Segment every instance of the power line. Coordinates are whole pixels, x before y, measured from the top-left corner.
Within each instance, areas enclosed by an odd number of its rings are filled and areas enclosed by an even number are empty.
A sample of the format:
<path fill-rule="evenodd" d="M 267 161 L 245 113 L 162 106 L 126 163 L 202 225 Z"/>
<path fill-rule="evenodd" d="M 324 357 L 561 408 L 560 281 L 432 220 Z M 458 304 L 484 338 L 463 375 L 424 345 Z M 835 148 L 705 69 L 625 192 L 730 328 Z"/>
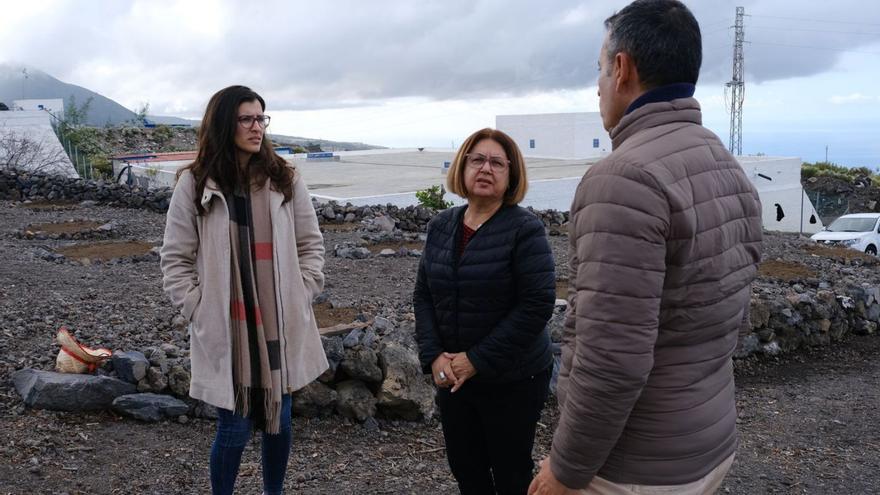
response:
<path fill-rule="evenodd" d="M 703 32 L 702 35 L 704 37 L 708 35 L 716 34 L 722 32 L 729 32 L 729 30 L 734 26 L 725 26 L 725 27 L 706 32 Z"/>
<path fill-rule="evenodd" d="M 709 23 L 701 23 L 700 26 L 701 31 L 704 31 L 706 29 L 724 24 L 729 24 L 729 20 L 725 19 L 724 19 Z M 729 26 L 730 25 L 724 27 L 724 29 L 728 28 Z"/>
<path fill-rule="evenodd" d="M 873 26 L 880 27 L 880 23 L 870 23 L 851 21 L 840 21 L 820 19 L 796 18 L 778 16 L 762 15 L 751 14 L 752 17 L 768 18 L 775 19 L 789 20 L 805 22 L 830 23 L 837 24 L 851 24 L 858 25 Z"/>
<path fill-rule="evenodd" d="M 875 55 L 880 55 L 880 52 L 835 48 L 812 46 L 790 44 L 766 42 L 754 41 L 750 41 L 751 44 L 773 46 L 787 47 L 807 49 L 811 49 L 829 51 Z"/>
<path fill-rule="evenodd" d="M 792 31 L 815 32 L 827 33 L 844 34 L 863 35 L 876 36 L 880 37 L 880 32 L 869 32 L 847 31 L 827 30 L 803 28 L 793 28 L 770 26 L 759 26 L 749 25 L 749 29 L 762 29 L 771 30 Z"/>

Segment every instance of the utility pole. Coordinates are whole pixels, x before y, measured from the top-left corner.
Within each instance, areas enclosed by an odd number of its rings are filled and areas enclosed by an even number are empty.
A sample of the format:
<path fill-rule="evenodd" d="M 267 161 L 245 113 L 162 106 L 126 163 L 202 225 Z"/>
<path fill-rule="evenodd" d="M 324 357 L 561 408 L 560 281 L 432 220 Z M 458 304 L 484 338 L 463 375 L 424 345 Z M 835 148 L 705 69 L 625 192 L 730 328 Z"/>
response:
<path fill-rule="evenodd" d="M 744 33 L 743 19 L 744 15 L 744 7 L 736 7 L 735 36 L 733 58 L 733 69 L 732 80 L 725 84 L 731 89 L 730 132 L 729 149 L 731 153 L 738 156 L 742 154 L 742 109 L 744 98 L 744 73 L 743 69 L 744 59 L 743 53 Z"/>
<path fill-rule="evenodd" d="M 27 69 L 23 67 L 22 71 L 23 75 L 22 86 L 22 99 L 25 99 L 25 87 L 28 76 Z"/>

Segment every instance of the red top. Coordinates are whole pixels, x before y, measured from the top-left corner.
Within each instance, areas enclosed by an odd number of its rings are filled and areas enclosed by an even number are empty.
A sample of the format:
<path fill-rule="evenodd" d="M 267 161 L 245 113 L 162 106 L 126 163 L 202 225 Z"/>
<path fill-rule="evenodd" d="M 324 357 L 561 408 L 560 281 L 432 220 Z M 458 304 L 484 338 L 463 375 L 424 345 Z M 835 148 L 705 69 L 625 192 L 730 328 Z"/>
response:
<path fill-rule="evenodd" d="M 476 230 L 469 228 L 462 219 L 462 225 L 463 229 L 462 234 L 458 248 L 458 256 L 461 257 L 466 246 L 469 241 L 473 236 L 475 234 Z"/>

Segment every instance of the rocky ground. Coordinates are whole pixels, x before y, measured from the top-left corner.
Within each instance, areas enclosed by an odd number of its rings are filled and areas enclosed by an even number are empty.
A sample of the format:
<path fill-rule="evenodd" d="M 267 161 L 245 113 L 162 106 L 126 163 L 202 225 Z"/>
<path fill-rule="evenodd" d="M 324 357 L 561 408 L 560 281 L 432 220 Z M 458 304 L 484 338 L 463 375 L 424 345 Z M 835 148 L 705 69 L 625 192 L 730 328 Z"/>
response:
<path fill-rule="evenodd" d="M 122 350 L 169 344 L 186 350 L 186 332 L 174 323 L 174 313 L 161 290 L 158 262 L 143 246 L 160 244 L 165 216 L 147 211 L 94 206 L 0 202 L 0 493 L 208 493 L 207 456 L 213 432 L 213 422 L 196 418 L 147 424 L 108 413 L 62 413 L 25 408 L 9 379 L 12 372 L 27 367 L 51 370 L 58 349 L 52 338 L 60 324 L 68 325 L 86 344 Z M 880 435 L 875 416 L 880 404 L 880 340 L 875 336 L 851 336 L 830 346 L 772 356 L 758 356 L 736 361 L 741 445 L 732 471 L 724 483 L 724 493 L 877 493 L 880 489 Z M 326 419 L 294 419 L 295 444 L 286 484 L 289 493 L 457 493 L 444 458 L 442 435 L 436 417 L 424 422 L 373 420 L 361 423 L 334 415 Z M 398 243 L 365 244 L 374 256 L 364 259 L 327 258 L 327 289 L 318 316 L 322 326 L 349 322 L 358 315 L 390 317 L 403 332 L 411 318 L 410 298 L 418 257 L 377 257 L 382 248 L 398 249 Z M 817 250 L 793 236 L 767 235 L 763 279 L 757 290 L 764 296 L 780 295 L 791 285 L 841 284 L 863 281 L 880 286 L 876 260 Z M 259 445 L 257 440 L 247 450 L 240 477 L 240 493 L 260 493 Z M 555 407 L 549 403 L 538 429 L 535 458 L 547 453 L 556 419 Z M 337 244 L 358 243 L 363 233 L 350 226 L 324 228 L 328 254 Z M 70 239 L 71 235 L 27 236 L 42 224 L 51 223 L 55 231 L 75 230 L 70 221 L 89 223 L 89 239 Z M 84 242 L 134 241 L 130 258 L 101 260 L 110 247 L 83 247 Z M 561 277 L 568 241 L 564 235 L 551 237 Z M 110 234 L 95 229 L 110 223 Z M 403 247 L 418 249 L 417 241 Z"/>

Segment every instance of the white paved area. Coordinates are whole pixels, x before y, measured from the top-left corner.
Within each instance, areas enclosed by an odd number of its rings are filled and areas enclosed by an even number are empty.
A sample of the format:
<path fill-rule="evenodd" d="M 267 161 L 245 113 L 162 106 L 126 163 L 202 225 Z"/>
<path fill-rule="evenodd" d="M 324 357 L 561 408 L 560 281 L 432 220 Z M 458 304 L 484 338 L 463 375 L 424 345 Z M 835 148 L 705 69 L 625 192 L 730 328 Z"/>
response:
<path fill-rule="evenodd" d="M 371 152 L 340 152 L 340 161 L 309 161 L 298 155 L 293 159 L 305 177 L 312 195 L 321 200 L 335 200 L 343 204 L 349 202 L 356 205 L 385 204 L 389 203 L 399 206 L 417 204 L 414 192 L 434 185 L 445 184 L 446 177 L 442 170 L 444 162 L 452 162 L 454 151 L 423 150 L 378 150 Z M 568 210 L 575 188 L 591 162 L 587 160 L 568 160 L 537 158 L 525 158 L 530 182 L 529 191 L 523 205 L 543 209 Z M 462 199 L 448 193 L 446 199 L 461 205 Z"/>

